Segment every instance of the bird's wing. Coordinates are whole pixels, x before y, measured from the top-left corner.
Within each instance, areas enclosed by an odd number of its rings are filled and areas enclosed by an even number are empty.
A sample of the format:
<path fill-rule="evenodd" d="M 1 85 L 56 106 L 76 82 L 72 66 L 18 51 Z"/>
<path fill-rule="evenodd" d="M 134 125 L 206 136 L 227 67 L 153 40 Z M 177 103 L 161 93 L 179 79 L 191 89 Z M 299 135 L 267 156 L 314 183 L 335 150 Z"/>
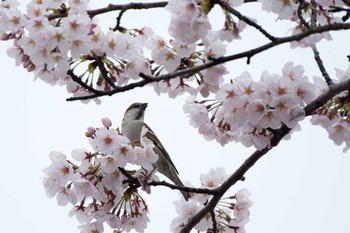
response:
<path fill-rule="evenodd" d="M 153 143 L 163 154 L 166 160 L 168 160 L 173 167 L 176 173 L 179 174 L 176 168 L 169 155 L 162 144 L 153 131 L 147 124 L 144 124 L 148 131 L 147 131 L 145 136 L 150 139 Z"/>

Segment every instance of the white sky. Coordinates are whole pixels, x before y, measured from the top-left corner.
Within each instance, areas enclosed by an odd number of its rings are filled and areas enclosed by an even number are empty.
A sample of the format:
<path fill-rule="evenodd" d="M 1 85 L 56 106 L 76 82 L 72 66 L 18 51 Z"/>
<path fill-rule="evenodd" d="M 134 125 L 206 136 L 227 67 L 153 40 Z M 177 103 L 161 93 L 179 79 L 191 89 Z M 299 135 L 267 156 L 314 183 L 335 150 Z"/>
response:
<path fill-rule="evenodd" d="M 78 220 L 68 217 L 69 207 L 61 207 L 56 204 L 56 200 L 47 198 L 41 182 L 42 169 L 49 165 L 48 153 L 52 150 L 60 150 L 68 155 L 71 150 L 78 148 L 90 148 L 84 134 L 87 126 L 101 126 L 100 119 L 106 116 L 113 120 L 115 127 L 118 127 L 125 109 L 131 102 L 141 101 L 150 103 L 146 115 L 146 121 L 152 127 L 167 149 L 179 171 L 181 179 L 199 185 L 199 175 L 219 166 L 223 166 L 228 173 L 234 171 L 253 151 L 237 144 L 232 144 L 222 147 L 218 143 L 206 141 L 190 126 L 182 108 L 186 96 L 173 100 L 164 95 L 160 96 L 155 95 L 152 88 L 136 89 L 132 92 L 102 98 L 102 105 L 64 101 L 68 96 L 64 88 L 50 86 L 38 80 L 34 82 L 33 75 L 14 65 L 14 61 L 6 56 L 6 47 L 10 44 L 2 43 L 0 47 L 1 60 L 0 65 L 2 78 L 1 103 L 3 107 L 0 116 L 2 132 L 0 138 L 2 149 L 2 165 L 0 170 L 1 232 L 52 233 L 77 232 Z M 313 127 L 307 119 L 302 123 L 302 131 L 295 132 L 290 141 L 282 141 L 280 145 L 259 161 L 246 175 L 246 181 L 241 182 L 231 189 L 233 193 L 243 187 L 251 191 L 254 205 L 251 209 L 251 219 L 246 227 L 247 233 L 292 233 L 296 232 L 341 233 L 350 233 L 350 190 L 348 186 L 350 177 L 350 153 L 342 154 L 342 147 L 335 146 L 329 139 L 325 131 L 319 127 Z M 279 72 L 286 62 L 292 61 L 296 64 L 303 64 L 308 76 L 319 75 L 310 50 L 290 50 L 288 45 L 284 45 L 253 57 L 249 66 L 245 64 L 245 60 L 228 63 L 231 73 L 227 77 L 232 79 L 246 69 L 258 79 L 262 70 L 266 69 L 273 73 Z M 144 195 L 149 204 L 151 222 L 145 232 L 168 232 L 171 219 L 176 216 L 172 202 L 178 194 L 165 188 L 155 187 L 151 196 Z M 321 43 L 320 53 L 330 74 L 334 77 L 334 68 L 346 68 L 348 64 L 346 56 L 350 53 L 348 46 L 349 32 L 337 33 L 333 34 L 334 41 Z M 163 10 L 153 10 L 143 15 L 139 10 L 136 14 L 127 12 L 123 21 L 131 25 L 141 27 L 150 23 L 157 24 L 156 32 L 165 35 L 169 18 L 165 14 L 157 15 Z M 242 34 L 243 39 L 229 48 L 229 53 L 260 45 L 265 41 L 263 37 L 257 36 L 253 29 Z M 275 22 L 276 15 L 261 14 L 258 21 L 280 35 L 286 35 L 290 27 L 281 22 Z M 255 17 L 260 7 L 258 3 L 250 3 L 243 7 L 243 12 Z M 114 26 L 113 13 L 108 26 Z"/>

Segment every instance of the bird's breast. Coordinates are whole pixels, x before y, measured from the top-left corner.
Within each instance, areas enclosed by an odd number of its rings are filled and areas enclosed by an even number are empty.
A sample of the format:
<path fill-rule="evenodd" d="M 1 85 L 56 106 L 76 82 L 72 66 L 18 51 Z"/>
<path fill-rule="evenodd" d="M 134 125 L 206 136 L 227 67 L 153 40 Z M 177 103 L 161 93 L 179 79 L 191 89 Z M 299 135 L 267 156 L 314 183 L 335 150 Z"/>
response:
<path fill-rule="evenodd" d="M 128 137 L 130 141 L 139 141 L 140 139 L 141 132 L 144 125 L 143 122 L 131 121 L 126 124 L 122 124 L 122 134 L 127 137 Z"/>

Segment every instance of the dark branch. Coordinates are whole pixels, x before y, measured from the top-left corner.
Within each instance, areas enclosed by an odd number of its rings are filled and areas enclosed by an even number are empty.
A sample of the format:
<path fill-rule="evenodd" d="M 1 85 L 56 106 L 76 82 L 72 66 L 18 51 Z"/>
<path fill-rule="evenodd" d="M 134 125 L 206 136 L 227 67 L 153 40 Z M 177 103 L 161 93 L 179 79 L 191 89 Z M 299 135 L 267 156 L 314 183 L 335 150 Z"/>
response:
<path fill-rule="evenodd" d="M 166 6 L 168 2 L 162 1 L 160 2 L 142 3 L 138 3 L 118 4 L 110 4 L 106 7 L 101 8 L 87 11 L 87 14 L 92 18 L 98 15 L 114 11 L 118 11 L 135 10 L 149 9 L 156 8 L 161 8 Z M 46 16 L 50 20 L 48 21 L 58 18 L 67 17 L 67 13 L 56 13 Z"/>
<path fill-rule="evenodd" d="M 333 82 L 328 73 L 319 54 L 319 50 L 318 52 L 317 48 L 315 44 L 312 48 L 314 54 L 314 58 L 319 68 L 319 69 L 327 84 L 329 86 L 333 84 Z"/>
<path fill-rule="evenodd" d="M 129 10 L 138 10 L 156 8 L 162 8 L 164 7 L 169 3 L 165 1 L 162 2 L 140 3 L 133 3 L 116 5 L 114 4 L 110 4 L 106 7 L 98 9 L 92 10 L 87 11 L 89 16 L 92 18 L 96 16 L 97 15 L 102 14 L 113 11 L 118 11 L 118 10 L 122 11 Z"/>
<path fill-rule="evenodd" d="M 93 56 L 95 60 L 97 63 L 97 65 L 100 71 L 100 73 L 103 78 L 111 87 L 115 88 L 117 87 L 114 82 L 110 79 L 109 74 L 109 73 L 105 67 L 102 61 L 100 60 L 102 59 L 94 54 Z"/>
<path fill-rule="evenodd" d="M 177 185 L 171 184 L 165 181 L 153 181 L 149 183 L 149 185 L 156 186 L 165 186 L 169 188 L 178 190 L 185 191 L 190 193 L 207 194 L 212 195 L 216 195 L 217 193 L 216 189 L 215 189 L 195 188 L 191 187 Z"/>
<path fill-rule="evenodd" d="M 113 31 L 123 30 L 124 29 L 120 26 L 121 24 L 121 19 L 123 15 L 126 11 L 127 10 L 121 10 L 116 19 L 116 25 L 113 29 Z"/>
<path fill-rule="evenodd" d="M 104 92 L 102 91 L 97 90 L 87 84 L 81 80 L 82 79 L 78 77 L 78 76 L 74 74 L 73 70 L 71 70 L 71 69 L 67 71 L 67 74 L 71 77 L 73 81 L 77 83 L 82 87 L 86 89 L 88 91 L 95 94 L 96 95 L 103 95 Z"/>
<path fill-rule="evenodd" d="M 174 190 L 186 191 L 186 192 L 202 194 L 216 195 L 217 191 L 215 189 L 197 188 L 184 186 L 172 184 L 165 181 L 152 181 L 147 185 L 156 186 L 164 186 Z M 124 183 L 128 183 L 130 186 L 135 187 L 137 188 L 142 186 L 137 178 L 133 177 L 127 170 L 121 167 L 117 167 L 123 175 L 128 178 L 128 179 L 124 181 Z"/>
<path fill-rule="evenodd" d="M 335 96 L 340 93 L 347 90 L 350 90 L 350 79 L 347 80 L 336 84 L 330 85 L 328 91 L 319 96 L 318 98 L 313 101 L 304 108 L 305 114 L 307 116 L 314 114 L 316 110 L 324 105 Z"/>
<path fill-rule="evenodd" d="M 306 7 L 306 4 L 304 0 L 300 0 L 299 3 L 299 5 L 297 11 L 297 15 L 302 25 L 306 27 L 304 28 L 310 29 L 310 25 L 307 23 L 302 14 L 303 9 Z"/>
<path fill-rule="evenodd" d="M 143 75 L 143 80 L 123 86 L 112 89 L 114 90 L 99 93 L 95 93 L 91 95 L 79 97 L 72 97 L 67 99 L 67 101 L 84 100 L 103 96 L 108 95 L 110 96 L 114 94 L 131 90 L 137 87 L 142 87 L 150 83 L 169 80 L 178 77 L 178 76 L 194 74 L 201 71 L 209 68 L 226 62 L 235 60 L 247 57 L 249 59 L 255 55 L 274 47 L 286 43 L 294 41 L 298 41 L 309 36 L 313 34 L 321 33 L 329 31 L 333 31 L 350 29 L 350 23 L 342 24 L 344 23 L 336 23 L 329 25 L 321 26 L 316 28 L 312 28 L 298 34 L 286 37 L 278 38 L 274 41 L 261 46 L 251 50 L 236 54 L 215 59 L 205 64 L 188 69 L 180 70 L 175 72 L 162 75 L 155 77 L 151 77 L 145 78 L 145 75 Z"/>
<path fill-rule="evenodd" d="M 218 231 L 217 227 L 217 223 L 215 215 L 215 212 L 213 208 L 210 212 L 212 220 L 212 224 L 213 226 L 212 231 L 213 233 L 217 233 L 218 232 L 217 229 Z"/>

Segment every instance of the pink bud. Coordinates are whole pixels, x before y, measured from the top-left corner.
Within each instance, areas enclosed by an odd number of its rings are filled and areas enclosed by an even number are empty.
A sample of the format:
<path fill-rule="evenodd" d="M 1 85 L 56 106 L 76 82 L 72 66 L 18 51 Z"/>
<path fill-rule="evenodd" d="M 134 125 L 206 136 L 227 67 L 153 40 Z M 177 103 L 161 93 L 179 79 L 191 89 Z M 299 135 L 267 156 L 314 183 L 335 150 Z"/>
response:
<path fill-rule="evenodd" d="M 92 137 L 95 133 L 96 129 L 93 127 L 88 127 L 87 132 L 84 134 L 88 137 Z"/>
<path fill-rule="evenodd" d="M 109 118 L 105 117 L 101 119 L 101 121 L 105 128 L 107 128 L 107 129 L 112 126 L 112 122 Z"/>

